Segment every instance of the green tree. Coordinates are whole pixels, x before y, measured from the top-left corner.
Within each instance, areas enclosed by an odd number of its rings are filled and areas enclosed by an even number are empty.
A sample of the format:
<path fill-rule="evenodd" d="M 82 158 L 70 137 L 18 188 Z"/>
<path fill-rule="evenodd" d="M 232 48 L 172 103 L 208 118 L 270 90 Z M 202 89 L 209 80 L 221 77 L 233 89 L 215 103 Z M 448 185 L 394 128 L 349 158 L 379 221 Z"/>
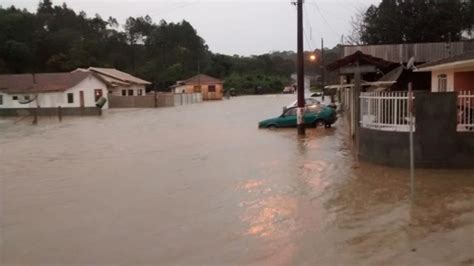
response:
<path fill-rule="evenodd" d="M 449 37 L 452 41 L 460 40 L 465 32 L 470 30 L 472 25 L 472 17 L 468 13 L 472 5 L 472 1 L 450 0 L 438 1 L 440 0 L 423 0 L 417 1 L 395 0 L 384 0 L 377 6 L 373 5 L 368 8 L 365 14 L 361 28 L 361 41 L 368 44 L 381 44 L 411 42 L 427 42 L 448 41 Z"/>

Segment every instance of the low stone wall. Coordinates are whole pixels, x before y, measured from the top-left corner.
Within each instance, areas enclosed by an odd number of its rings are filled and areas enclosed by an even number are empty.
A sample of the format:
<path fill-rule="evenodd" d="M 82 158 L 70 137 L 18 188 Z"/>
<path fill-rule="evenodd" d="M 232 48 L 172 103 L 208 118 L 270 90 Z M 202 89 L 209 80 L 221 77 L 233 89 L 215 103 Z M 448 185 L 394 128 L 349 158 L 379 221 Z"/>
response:
<path fill-rule="evenodd" d="M 474 132 L 457 132 L 456 128 L 457 114 L 457 97 L 455 93 L 427 93 L 416 93 L 415 98 L 415 112 L 416 120 L 414 136 L 414 144 L 415 166 L 425 168 L 474 168 Z M 361 159 L 376 163 L 392 166 L 401 167 L 409 167 L 409 133 L 405 132 L 394 132 L 369 129 L 360 127 L 360 146 L 359 155 Z"/>
<path fill-rule="evenodd" d="M 59 108 L 10 108 L 8 109 L 0 109 L 0 116 L 34 116 L 36 111 L 38 116 L 59 116 Z M 102 109 L 95 107 L 87 107 L 83 108 L 61 108 L 61 116 L 98 116 L 102 115 Z"/>

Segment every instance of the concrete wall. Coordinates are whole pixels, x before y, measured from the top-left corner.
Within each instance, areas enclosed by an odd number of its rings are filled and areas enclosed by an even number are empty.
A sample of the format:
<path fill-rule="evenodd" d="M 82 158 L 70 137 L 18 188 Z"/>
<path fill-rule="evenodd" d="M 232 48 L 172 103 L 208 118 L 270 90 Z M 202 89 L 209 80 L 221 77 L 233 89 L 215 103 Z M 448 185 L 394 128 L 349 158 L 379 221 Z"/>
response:
<path fill-rule="evenodd" d="M 40 109 L 32 108 L 9 108 L 7 109 L 0 109 L 0 116 L 33 116 L 37 111 L 39 116 L 58 116 L 59 108 L 38 108 Z M 65 108 L 61 108 L 61 114 L 64 116 L 92 116 L 101 115 L 102 111 L 100 108 L 94 107 L 77 108 L 75 107 L 71 108 L 70 106 Z"/>
<path fill-rule="evenodd" d="M 457 98 L 456 93 L 427 93 L 421 92 L 416 94 L 415 99 L 416 130 L 414 134 L 414 139 L 415 163 L 417 167 L 434 168 L 474 168 L 474 132 L 456 132 Z M 360 158 L 371 162 L 400 167 L 409 167 L 409 133 L 405 132 L 391 132 L 360 128 Z"/>
<path fill-rule="evenodd" d="M 155 107 L 155 96 L 153 95 L 139 96 L 119 96 L 109 95 L 109 102 L 110 108 L 151 108 Z"/>
<path fill-rule="evenodd" d="M 94 90 L 99 88 L 102 92 L 102 95 L 106 98 L 108 93 L 106 85 L 101 81 L 92 75 L 89 75 L 88 77 L 75 86 L 63 92 L 51 92 L 39 93 L 37 99 L 39 106 L 45 108 L 55 108 L 59 106 L 66 108 L 80 107 L 80 91 L 84 91 L 84 107 L 95 107 L 95 99 Z M 28 104 L 20 104 L 19 101 L 23 101 L 25 96 L 29 96 L 32 100 L 36 94 L 12 94 L 0 93 L 3 99 L 3 103 L 0 107 L 0 109 L 7 108 L 36 108 L 38 103 L 34 101 Z M 68 93 L 73 93 L 73 103 L 68 103 L 67 98 Z M 106 103 L 102 109 L 108 109 L 108 103 Z M 13 96 L 17 96 L 18 100 L 13 100 Z"/>
<path fill-rule="evenodd" d="M 111 108 L 144 108 L 167 107 L 176 106 L 195 103 L 202 101 L 202 97 L 200 93 L 183 94 L 163 93 L 157 93 L 155 98 L 155 94 L 151 94 L 144 96 L 113 96 L 109 95 L 110 105 Z"/>

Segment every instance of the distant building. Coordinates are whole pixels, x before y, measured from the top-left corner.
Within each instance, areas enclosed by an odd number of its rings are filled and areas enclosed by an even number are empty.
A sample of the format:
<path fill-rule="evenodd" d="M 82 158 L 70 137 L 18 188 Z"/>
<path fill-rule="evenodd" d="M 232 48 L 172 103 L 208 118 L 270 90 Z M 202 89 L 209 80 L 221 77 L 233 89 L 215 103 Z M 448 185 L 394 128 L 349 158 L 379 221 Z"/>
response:
<path fill-rule="evenodd" d="M 89 71 L 95 74 L 99 78 L 107 84 L 108 91 L 111 95 L 118 96 L 144 96 L 146 93 L 146 86 L 152 83 L 149 82 L 113 68 L 106 68 L 90 67 L 87 69 L 78 69 L 74 72 L 80 71 L 81 72 Z"/>
<path fill-rule="evenodd" d="M 221 100 L 223 97 L 223 82 L 220 80 L 210 76 L 201 74 L 188 79 L 183 81 L 179 81 L 173 86 L 171 88 L 173 93 L 202 93 L 202 100 Z"/>

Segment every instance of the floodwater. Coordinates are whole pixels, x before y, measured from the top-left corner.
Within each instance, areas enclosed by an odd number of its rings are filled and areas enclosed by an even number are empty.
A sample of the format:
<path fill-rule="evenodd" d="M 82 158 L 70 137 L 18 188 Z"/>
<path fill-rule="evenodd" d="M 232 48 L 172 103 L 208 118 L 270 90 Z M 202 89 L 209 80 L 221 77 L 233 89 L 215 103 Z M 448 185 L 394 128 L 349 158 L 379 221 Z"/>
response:
<path fill-rule="evenodd" d="M 306 138 L 297 138 L 295 130 L 259 130 L 256 125 L 259 120 L 279 114 L 282 107 L 293 100 L 294 95 L 236 97 L 230 100 L 159 109 L 109 110 L 101 117 L 65 118 L 61 124 L 54 118 L 41 118 L 38 126 L 31 126 L 27 120 L 16 123 L 11 119 L 0 120 L 0 216 L 0 265 L 7 265 L 325 265 L 474 265 L 474 170 L 416 170 L 416 201 L 410 202 L 409 172 L 403 169 L 389 168 L 361 162 L 357 168 L 354 163 L 343 118 L 331 129 L 309 129 Z"/>

